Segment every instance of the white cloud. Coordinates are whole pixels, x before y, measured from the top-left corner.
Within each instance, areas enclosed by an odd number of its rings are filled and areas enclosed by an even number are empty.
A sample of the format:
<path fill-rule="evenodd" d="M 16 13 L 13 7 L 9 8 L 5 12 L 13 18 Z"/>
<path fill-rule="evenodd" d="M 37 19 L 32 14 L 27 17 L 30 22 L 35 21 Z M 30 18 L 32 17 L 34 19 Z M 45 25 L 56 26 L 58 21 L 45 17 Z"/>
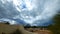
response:
<path fill-rule="evenodd" d="M 13 25 L 19 23 L 15 21 L 10 19 L 2 18 L 1 20 L 0 18 L 0 22 L 4 22 L 5 21 L 10 23 L 10 25 Z"/>
<path fill-rule="evenodd" d="M 14 23 L 15 21 L 14 20 L 10 20 L 10 19 L 3 19 L 4 18 L 20 19 L 26 22 L 27 23 L 31 24 L 31 25 L 38 25 L 33 23 L 35 23 L 35 21 L 37 21 L 40 20 L 40 22 L 36 22 L 36 23 L 43 23 L 41 22 L 42 19 L 44 22 L 50 20 L 58 11 L 57 11 L 59 9 L 59 3 L 58 2 L 59 2 L 59 0 L 31 0 L 29 1 L 29 0 L 24 0 L 23 2 L 22 0 L 13 0 L 11 1 L 11 0 L 5 0 L 4 2 L 3 0 L 0 0 L 0 4 L 1 6 L 0 6 L 0 16 L 1 16 L 0 18 L 2 18 L 2 20 L 4 20 L 4 21 L 6 20 L 6 21 L 9 21 L 11 24 L 16 24 Z M 25 8 L 23 7 L 23 3 L 25 5 Z M 23 10 L 22 8 L 24 8 Z M 1 3 L 1 2 L 3 2 Z M 1 10 L 1 9 L 3 9 Z M 0 20 L 1 20 L 1 19 Z M 11 22 L 12 22 L 12 23 Z"/>

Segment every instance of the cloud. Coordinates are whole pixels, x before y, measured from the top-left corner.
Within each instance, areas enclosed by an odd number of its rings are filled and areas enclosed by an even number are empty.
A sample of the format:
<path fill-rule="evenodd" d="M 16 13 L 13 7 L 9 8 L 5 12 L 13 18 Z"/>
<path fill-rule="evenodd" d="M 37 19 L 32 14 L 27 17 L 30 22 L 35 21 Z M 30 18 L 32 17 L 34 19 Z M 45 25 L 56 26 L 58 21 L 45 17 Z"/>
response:
<path fill-rule="evenodd" d="M 1 20 L 0 18 L 0 22 L 4 22 L 5 23 L 4 21 L 9 22 L 11 26 L 12 25 L 17 24 L 17 22 L 13 20 L 4 18 L 2 18 Z"/>
<path fill-rule="evenodd" d="M 7 20 L 12 24 L 11 22 L 13 22 L 13 24 L 16 23 L 16 25 L 19 21 L 19 23 L 25 25 L 23 24 L 27 24 L 34 25 L 43 24 L 52 19 L 54 16 L 55 15 L 57 14 L 59 9 L 60 9 L 59 6 L 59 0 L 37 0 L 39 1 L 35 0 L 30 0 L 32 1 L 26 0 L 21 1 L 23 0 L 15 0 L 17 1 L 13 0 L 12 1 L 10 0 L 3 0 L 5 1 L 1 0 L 0 1 L 0 21 L 3 20 L 3 21 L 7 21 Z M 28 5 L 28 3 L 29 3 L 29 4 Z"/>

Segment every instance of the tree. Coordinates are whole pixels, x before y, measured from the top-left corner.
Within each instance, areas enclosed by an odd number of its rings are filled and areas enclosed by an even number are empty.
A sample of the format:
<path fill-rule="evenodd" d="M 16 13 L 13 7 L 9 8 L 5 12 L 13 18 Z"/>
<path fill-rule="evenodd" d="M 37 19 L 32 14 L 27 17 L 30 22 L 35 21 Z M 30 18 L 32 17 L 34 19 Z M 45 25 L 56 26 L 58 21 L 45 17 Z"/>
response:
<path fill-rule="evenodd" d="M 59 14 L 54 17 L 56 18 L 53 18 L 54 22 L 54 25 L 51 26 L 51 24 L 49 28 L 54 34 L 60 34 L 60 14 Z"/>

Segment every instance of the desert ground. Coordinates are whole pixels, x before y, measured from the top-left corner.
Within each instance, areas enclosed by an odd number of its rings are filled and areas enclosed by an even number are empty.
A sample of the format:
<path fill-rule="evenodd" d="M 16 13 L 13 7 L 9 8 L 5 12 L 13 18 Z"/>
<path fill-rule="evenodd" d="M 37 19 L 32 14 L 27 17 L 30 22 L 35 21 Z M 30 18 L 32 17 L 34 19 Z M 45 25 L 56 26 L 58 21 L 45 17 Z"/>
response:
<path fill-rule="evenodd" d="M 42 29 L 42 30 L 39 28 L 24 28 L 24 26 L 20 25 L 12 25 L 1 23 L 0 24 L 0 34 L 52 34 L 51 31 L 50 31 L 46 29 Z"/>
<path fill-rule="evenodd" d="M 26 30 L 32 32 L 40 34 L 53 34 L 50 30 L 43 28 L 44 29 L 36 28 L 26 28 Z"/>

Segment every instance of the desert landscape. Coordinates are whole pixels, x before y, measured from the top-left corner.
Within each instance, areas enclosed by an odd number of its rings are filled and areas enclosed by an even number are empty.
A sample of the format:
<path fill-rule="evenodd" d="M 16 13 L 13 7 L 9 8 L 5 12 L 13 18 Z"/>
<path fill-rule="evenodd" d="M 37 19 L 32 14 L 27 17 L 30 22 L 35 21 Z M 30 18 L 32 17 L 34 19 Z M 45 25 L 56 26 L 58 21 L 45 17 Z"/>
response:
<path fill-rule="evenodd" d="M 0 34 L 36 34 L 38 33 L 34 33 L 24 30 L 24 27 L 21 25 L 11 25 L 0 23 Z"/>
<path fill-rule="evenodd" d="M 40 29 L 41 28 L 26 28 L 26 30 L 32 32 L 40 34 L 54 34 L 49 30 L 44 28 Z"/>
<path fill-rule="evenodd" d="M 48 30 L 43 28 L 44 29 L 36 28 L 25 28 L 21 25 L 10 25 L 7 23 L 3 24 L 5 23 L 0 23 L 0 34 L 52 34 L 52 32 Z"/>
<path fill-rule="evenodd" d="M 60 0 L 0 0 L 0 34 L 60 34 Z"/>

